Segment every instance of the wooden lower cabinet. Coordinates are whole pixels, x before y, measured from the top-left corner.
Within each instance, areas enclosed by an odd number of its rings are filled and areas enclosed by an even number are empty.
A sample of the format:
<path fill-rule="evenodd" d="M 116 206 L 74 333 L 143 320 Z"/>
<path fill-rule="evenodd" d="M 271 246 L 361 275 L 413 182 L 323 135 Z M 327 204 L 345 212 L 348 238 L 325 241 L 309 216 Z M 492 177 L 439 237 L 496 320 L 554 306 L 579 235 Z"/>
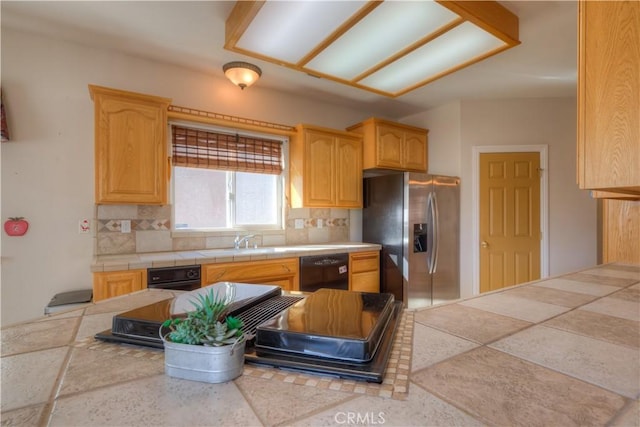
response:
<path fill-rule="evenodd" d="M 133 270 L 106 272 L 98 272 L 93 274 L 93 301 L 96 302 L 106 299 L 139 291 L 147 287 L 146 279 L 147 269 L 140 269 L 138 270 Z"/>
<path fill-rule="evenodd" d="M 349 290 L 363 292 L 380 292 L 380 251 L 368 251 L 366 252 L 359 252 L 351 253 L 349 257 Z"/>
<path fill-rule="evenodd" d="M 244 283 L 263 284 L 275 285 L 279 286 L 284 290 L 294 291 L 299 289 L 299 263 L 298 258 L 284 258 L 278 259 L 259 261 L 235 262 L 207 264 L 202 265 L 202 286 L 224 281 Z"/>
<path fill-rule="evenodd" d="M 614 262 L 640 264 L 640 201 L 616 200 L 603 200 L 602 243 L 602 262 L 607 263 Z"/>

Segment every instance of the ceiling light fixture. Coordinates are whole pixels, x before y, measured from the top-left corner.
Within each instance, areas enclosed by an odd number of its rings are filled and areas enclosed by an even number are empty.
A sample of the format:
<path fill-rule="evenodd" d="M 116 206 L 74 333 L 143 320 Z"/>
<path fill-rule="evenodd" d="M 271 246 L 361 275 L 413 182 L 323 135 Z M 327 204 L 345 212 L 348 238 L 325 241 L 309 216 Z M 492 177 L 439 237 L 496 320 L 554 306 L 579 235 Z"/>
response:
<path fill-rule="evenodd" d="M 299 1 L 293 2 L 271 1 L 238 1 L 226 21 L 226 49 L 324 78 L 390 97 L 397 97 L 440 78 L 519 44 L 518 17 L 496 1 L 459 1 L 449 0 L 427 1 Z"/>
<path fill-rule="evenodd" d="M 234 84 L 243 89 L 250 86 L 258 80 L 262 73 L 260 68 L 252 64 L 245 62 L 235 61 L 237 62 L 231 62 L 223 65 L 223 71 L 226 77 Z"/>

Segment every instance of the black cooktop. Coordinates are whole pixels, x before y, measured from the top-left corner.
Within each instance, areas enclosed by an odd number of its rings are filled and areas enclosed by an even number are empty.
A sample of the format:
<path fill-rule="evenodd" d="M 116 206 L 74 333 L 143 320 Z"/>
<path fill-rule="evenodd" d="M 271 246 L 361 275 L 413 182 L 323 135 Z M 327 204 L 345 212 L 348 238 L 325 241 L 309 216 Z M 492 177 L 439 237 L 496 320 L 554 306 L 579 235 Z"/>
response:
<path fill-rule="evenodd" d="M 244 321 L 246 332 L 255 334 L 255 339 L 248 342 L 245 358 L 246 362 L 250 363 L 366 381 L 381 383 L 390 353 L 402 304 L 394 301 L 392 294 L 365 293 L 330 289 L 321 289 L 307 296 L 297 295 L 282 295 L 278 287 L 276 292 L 270 292 L 248 301 L 239 301 L 232 313 Z M 113 342 L 163 348 L 159 330 L 161 323 L 170 316 L 172 298 L 114 316 L 112 329 L 97 334 L 95 338 Z"/>
<path fill-rule="evenodd" d="M 256 334 L 255 346 L 258 354 L 270 354 L 274 351 L 293 354 L 328 358 L 361 363 L 370 361 L 374 356 L 393 309 L 394 298 L 391 294 L 364 293 L 333 289 L 320 289 L 258 326 Z"/>

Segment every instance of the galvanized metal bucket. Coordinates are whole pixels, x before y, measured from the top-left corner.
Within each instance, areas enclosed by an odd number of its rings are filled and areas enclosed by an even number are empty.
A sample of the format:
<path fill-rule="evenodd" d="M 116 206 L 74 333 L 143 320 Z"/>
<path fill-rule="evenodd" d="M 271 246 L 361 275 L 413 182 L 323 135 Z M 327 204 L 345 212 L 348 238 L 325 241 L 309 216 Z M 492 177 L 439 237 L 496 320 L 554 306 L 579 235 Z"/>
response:
<path fill-rule="evenodd" d="M 244 355 L 246 342 L 243 338 L 238 344 L 216 347 L 208 347 L 200 345 L 194 345 L 175 343 L 168 341 L 163 337 L 165 357 L 165 373 L 170 376 L 190 380 L 211 383 L 223 383 L 234 379 L 242 374 L 244 365 Z"/>

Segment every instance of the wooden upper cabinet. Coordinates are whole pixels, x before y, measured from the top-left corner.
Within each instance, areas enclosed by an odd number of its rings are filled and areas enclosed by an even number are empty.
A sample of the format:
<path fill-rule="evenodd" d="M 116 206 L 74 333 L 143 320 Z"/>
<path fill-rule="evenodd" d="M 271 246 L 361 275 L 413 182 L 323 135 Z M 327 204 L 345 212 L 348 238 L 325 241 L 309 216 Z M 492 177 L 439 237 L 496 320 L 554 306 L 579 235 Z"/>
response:
<path fill-rule="evenodd" d="M 360 138 L 337 136 L 335 141 L 336 147 L 336 207 L 353 208 L 362 208 L 362 182 L 363 178 L 362 155 L 362 142 Z"/>
<path fill-rule="evenodd" d="M 426 172 L 428 163 L 428 141 L 427 137 L 428 131 L 424 129 L 376 118 L 370 118 L 363 122 L 349 127 L 348 131 L 359 133 L 363 135 L 363 169 L 381 168 L 407 171 Z"/>
<path fill-rule="evenodd" d="M 290 149 L 290 169 L 291 187 L 290 196 L 292 208 L 310 207 L 362 208 L 362 141 L 359 135 L 342 131 L 307 125 L 298 125 L 296 134 L 292 139 Z"/>
<path fill-rule="evenodd" d="M 640 196 L 640 1 L 579 1 L 578 116 L 578 181 L 580 188 L 635 195 Z M 606 193 L 593 193 L 604 197 L 608 197 Z"/>
<path fill-rule="evenodd" d="M 166 132 L 167 126 L 167 109 L 171 102 L 169 99 L 89 85 L 89 89 L 95 106 L 95 196 L 97 204 L 167 204 L 167 185 L 169 173 Z"/>

